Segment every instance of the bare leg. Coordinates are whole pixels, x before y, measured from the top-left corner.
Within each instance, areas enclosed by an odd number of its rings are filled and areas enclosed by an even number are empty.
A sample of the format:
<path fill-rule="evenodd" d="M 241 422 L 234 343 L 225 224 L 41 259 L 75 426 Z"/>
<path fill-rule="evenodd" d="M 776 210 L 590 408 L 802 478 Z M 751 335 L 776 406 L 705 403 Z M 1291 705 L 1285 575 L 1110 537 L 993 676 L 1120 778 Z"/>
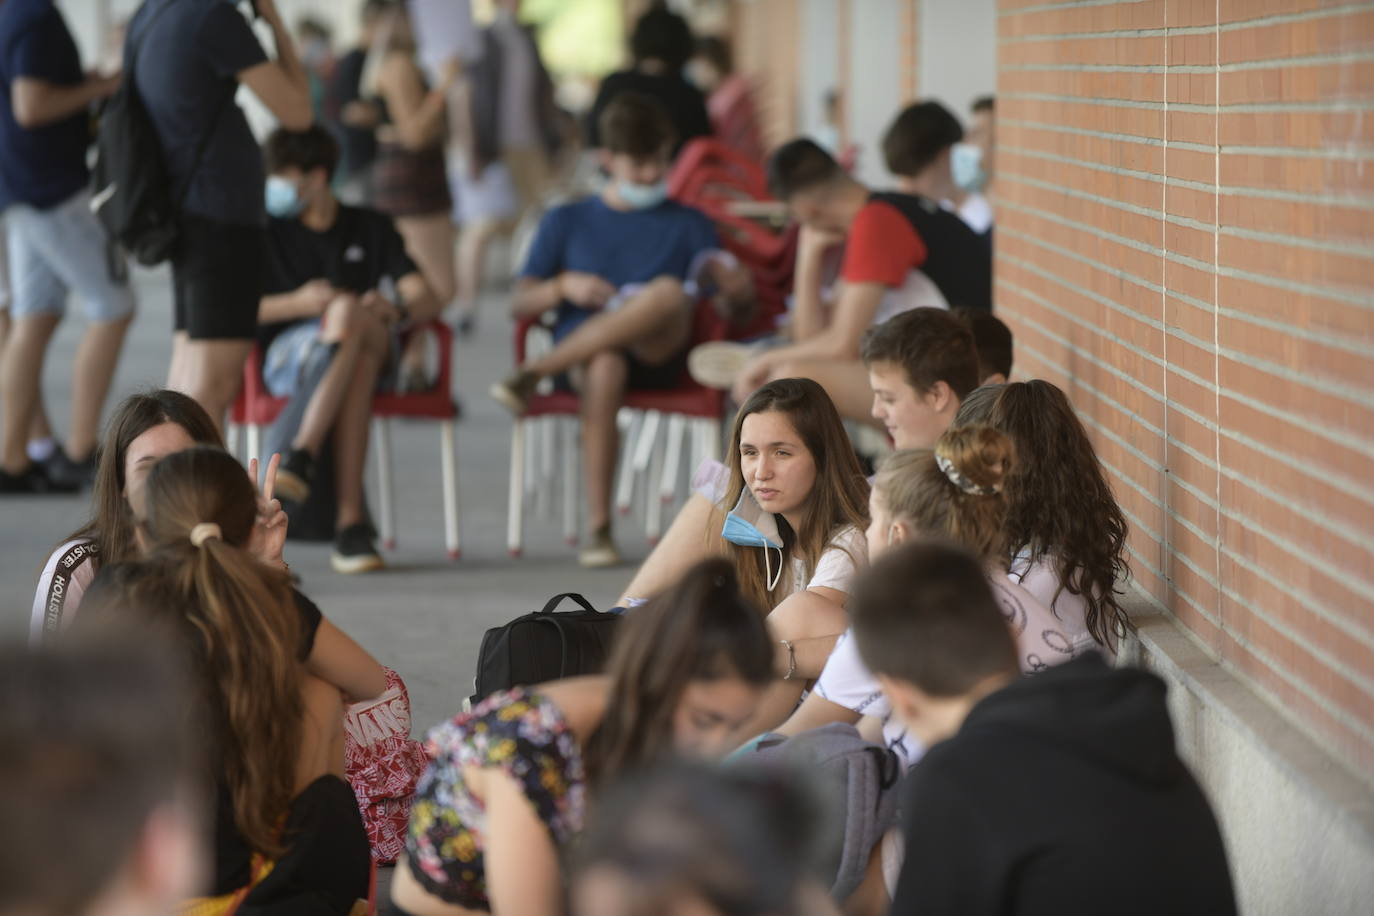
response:
<path fill-rule="evenodd" d="M 92 453 L 96 445 L 101 414 L 127 331 L 132 320 L 132 315 L 116 320 L 89 324 L 79 344 L 74 363 L 72 413 L 65 450 L 73 460 L 82 461 Z"/>
<path fill-rule="evenodd" d="M 866 369 L 861 361 L 818 361 L 802 360 L 779 365 L 771 374 L 772 379 L 799 377 L 813 379 L 826 390 L 838 411 L 844 418 L 864 423 L 877 428 L 882 427 L 871 415 L 873 396 Z"/>
<path fill-rule="evenodd" d="M 2 446 L 0 450 L 0 467 L 12 474 L 23 473 L 29 464 L 26 447 L 35 409 L 39 403 L 42 369 L 47 347 L 60 320 L 58 315 L 40 313 L 22 317 L 15 321 L 6 341 L 0 366 L 0 402 L 3 406 Z"/>
<path fill-rule="evenodd" d="M 628 370 L 625 358 L 617 352 L 598 353 L 587 365 L 580 397 L 582 413 L 582 442 L 589 528 L 594 532 L 609 524 L 612 491 L 618 454 L 619 433 L 616 421 L 617 413 L 624 400 Z"/>
<path fill-rule="evenodd" d="M 459 240 L 458 259 L 457 306 L 461 315 L 475 314 L 482 288 L 487 248 L 491 239 L 506 228 L 499 222 L 491 220 L 481 220 L 463 227 Z"/>
<path fill-rule="evenodd" d="M 41 390 L 39 390 L 33 412 L 33 417 L 28 434 L 28 441 L 33 442 L 51 437 L 52 430 L 47 417 Z M 9 307 L 2 307 L 0 311 L 0 360 L 3 360 L 4 349 L 12 324 Z M 3 292 L 5 277 L 3 266 L 5 247 L 0 237 L 0 292 Z M 0 374 L 4 371 L 0 367 Z"/>
<path fill-rule="evenodd" d="M 619 308 L 592 316 L 544 356 L 522 368 L 541 377 L 556 374 L 587 362 L 602 352 L 632 348 L 638 358 L 651 365 L 668 360 L 684 346 L 690 334 L 691 305 L 679 281 L 671 278 L 658 278 Z"/>
<path fill-rule="evenodd" d="M 183 391 L 188 389 L 189 384 L 183 381 L 183 377 L 186 373 L 186 354 L 190 342 L 186 331 L 174 331 L 172 351 L 166 383 L 166 388 Z"/>
<path fill-rule="evenodd" d="M 396 227 L 405 242 L 406 249 L 435 293 L 441 304 L 445 306 L 454 298 L 456 288 L 455 267 L 455 231 L 448 213 L 441 213 L 421 216 L 401 217 L 395 220 Z"/>
<path fill-rule="evenodd" d="M 252 340 L 223 339 L 189 340 L 185 342 L 180 389 L 200 403 L 222 432 L 226 413 L 232 404 L 242 383 L 243 367 L 253 345 Z"/>
<path fill-rule="evenodd" d="M 361 308 L 356 297 L 349 293 L 339 305 L 349 313 L 341 331 L 338 325 L 327 325 L 322 329 L 321 340 L 326 343 L 340 345 L 310 399 L 302 419 L 301 425 L 292 442 L 292 448 L 307 451 L 313 456 L 318 454 L 335 423 L 352 383 L 352 378 L 366 332 Z"/>
<path fill-rule="evenodd" d="M 363 521 L 363 481 L 369 437 L 372 401 L 378 377 L 386 358 L 389 330 L 378 322 L 374 321 L 363 327 L 358 337 L 361 343 L 335 425 L 336 527 L 341 530 Z"/>
<path fill-rule="evenodd" d="M 711 522 L 715 509 L 709 500 L 694 492 L 672 522 L 666 533 L 641 566 L 627 587 L 619 602 L 620 606 L 627 606 L 627 599 L 649 599 L 669 589 L 696 563 L 710 556 L 723 553 L 725 542 L 719 535 L 719 524 L 713 532 Z"/>

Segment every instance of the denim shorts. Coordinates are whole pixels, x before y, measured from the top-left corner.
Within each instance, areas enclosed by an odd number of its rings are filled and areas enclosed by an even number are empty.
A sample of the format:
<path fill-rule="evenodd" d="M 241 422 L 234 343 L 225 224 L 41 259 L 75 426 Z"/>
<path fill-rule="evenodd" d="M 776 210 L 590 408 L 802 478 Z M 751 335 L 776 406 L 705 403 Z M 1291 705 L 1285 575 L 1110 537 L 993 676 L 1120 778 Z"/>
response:
<path fill-rule="evenodd" d="M 262 374 L 265 386 L 273 397 L 283 398 L 296 396 L 304 380 L 316 376 L 331 360 L 335 351 L 335 345 L 322 341 L 319 336 L 321 320 L 311 319 L 290 325 L 273 339 L 263 357 Z M 392 331 L 387 363 L 378 379 L 377 391 L 391 391 L 395 386 L 395 370 L 399 361 L 399 336 Z"/>
<path fill-rule="evenodd" d="M 111 242 L 89 207 L 89 191 L 84 189 L 49 209 L 38 209 L 25 204 L 15 204 L 4 210 L 11 286 L 11 312 L 14 318 L 43 314 L 59 316 L 65 315 L 67 299 L 73 292 L 81 300 L 88 318 L 95 323 L 121 320 L 134 313 L 135 303 L 124 256 Z"/>

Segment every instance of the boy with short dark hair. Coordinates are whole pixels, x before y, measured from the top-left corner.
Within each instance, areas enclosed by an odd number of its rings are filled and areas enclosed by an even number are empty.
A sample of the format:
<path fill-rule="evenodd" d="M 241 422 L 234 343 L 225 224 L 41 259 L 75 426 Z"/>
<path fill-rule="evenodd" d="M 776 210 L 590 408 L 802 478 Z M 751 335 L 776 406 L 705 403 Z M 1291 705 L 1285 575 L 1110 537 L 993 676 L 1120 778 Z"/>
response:
<path fill-rule="evenodd" d="M 886 166 L 897 178 L 897 187 L 903 193 L 923 196 L 938 201 L 957 215 L 986 241 L 990 240 L 993 214 L 987 199 L 976 192 L 974 181 L 980 152 L 953 113 L 935 100 L 911 104 L 897 115 L 883 137 L 883 149 Z"/>
<path fill-rule="evenodd" d="M 276 130 L 264 146 L 268 177 L 266 199 L 269 216 L 264 296 L 260 303 L 258 341 L 263 354 L 263 378 L 272 396 L 307 399 L 277 479 L 277 493 L 284 499 L 303 503 L 311 494 L 316 462 L 329 438 L 333 440 L 336 501 L 336 536 L 330 564 L 340 573 L 359 573 L 380 569 L 384 564 L 373 543 L 363 501 L 363 482 L 373 394 L 392 355 L 399 327 L 436 317 L 441 305 L 407 252 L 390 218 L 376 211 L 340 203 L 330 188 L 339 145 L 323 127 L 314 126 L 302 131 Z"/>
<path fill-rule="evenodd" d="M 978 357 L 980 385 L 1001 384 L 1009 380 L 1013 364 L 1013 334 L 1009 327 L 992 313 L 964 307 L 952 309 L 954 314 L 966 322 L 972 331 Z"/>
<path fill-rule="evenodd" d="M 667 199 L 666 180 L 674 132 L 663 109 L 653 98 L 626 92 L 616 97 L 601 114 L 601 160 L 611 179 L 600 194 L 550 210 L 542 220 L 515 291 L 511 309 L 517 319 L 552 314 L 555 347 L 493 387 L 491 395 L 520 417 L 540 380 L 570 372 L 582 405 L 582 447 L 591 539 L 579 558 L 585 567 L 609 566 L 620 562 L 610 529 L 612 485 L 618 449 L 616 415 L 628 389 L 669 389 L 680 383 L 695 312 L 689 282 L 701 271 L 733 302 L 745 301 L 753 294 L 748 273 L 709 256 L 719 246 L 714 226 L 702 212 Z"/>
<path fill-rule="evenodd" d="M 861 344 L 861 357 L 868 374 L 868 384 L 872 392 L 871 416 L 883 425 L 898 449 L 931 447 L 952 422 L 963 399 L 980 384 L 975 339 L 968 325 L 946 309 L 918 308 L 903 313 L 866 331 Z"/>
<path fill-rule="evenodd" d="M 6 840 L 0 860 L 0 914 L 31 916 L 169 916 L 196 892 L 203 874 L 209 818 L 189 729 L 192 716 L 187 699 L 194 693 L 164 645 L 141 631 L 137 639 L 67 638 L 61 647 L 31 650 L 18 643 L 0 647 L 0 730 L 6 747 L 0 758 L 0 810 L 5 811 Z"/>
<path fill-rule="evenodd" d="M 816 248 L 844 239 L 845 251 L 841 269 L 842 289 L 827 319 L 820 317 L 819 279 L 803 266 L 800 249 L 793 323 L 802 330 L 790 345 L 757 353 L 737 372 L 732 392 L 740 402 L 767 380 L 783 377 L 808 377 L 823 385 L 843 416 L 869 422 L 870 391 L 859 351 L 863 332 L 911 308 L 921 306 L 947 307 L 954 303 L 991 311 L 991 250 L 985 241 L 933 197 L 874 192 L 845 173 L 831 156 L 812 141 L 800 138 L 783 145 L 770 159 L 768 170 L 772 192 L 786 204 Z M 947 149 L 936 154 L 947 172 Z"/>
<path fill-rule="evenodd" d="M 1132 669 L 1111 670 L 1094 652 L 1023 679 L 1019 676 L 1015 645 L 978 560 L 955 546 L 924 541 L 892 550 L 858 580 L 849 604 L 858 649 L 904 724 L 929 750 L 907 777 L 904 817 L 905 858 L 890 912 L 969 916 L 1000 914 L 1235 914 L 1236 908 L 1222 837 L 1205 795 L 1176 753 L 1163 683 L 1154 674 Z"/>

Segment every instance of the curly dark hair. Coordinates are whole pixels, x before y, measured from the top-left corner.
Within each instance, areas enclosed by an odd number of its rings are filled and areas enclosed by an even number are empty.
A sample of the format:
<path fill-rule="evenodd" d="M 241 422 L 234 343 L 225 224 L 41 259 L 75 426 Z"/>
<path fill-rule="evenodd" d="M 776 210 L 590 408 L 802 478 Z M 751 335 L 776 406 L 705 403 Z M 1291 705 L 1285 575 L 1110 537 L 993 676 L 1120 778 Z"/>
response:
<path fill-rule="evenodd" d="M 1049 381 L 1036 380 L 980 388 L 962 403 L 954 426 L 985 423 L 1011 436 L 1020 454 L 1028 458 L 1017 465 L 1008 481 L 1009 504 L 1006 524 L 1009 556 L 1026 555 L 1032 565 L 1052 556 L 1062 589 L 1085 600 L 1087 630 L 1104 647 L 1134 628 L 1118 598 L 1130 571 L 1125 555 L 1128 526 L 1080 419 L 1063 391 Z"/>

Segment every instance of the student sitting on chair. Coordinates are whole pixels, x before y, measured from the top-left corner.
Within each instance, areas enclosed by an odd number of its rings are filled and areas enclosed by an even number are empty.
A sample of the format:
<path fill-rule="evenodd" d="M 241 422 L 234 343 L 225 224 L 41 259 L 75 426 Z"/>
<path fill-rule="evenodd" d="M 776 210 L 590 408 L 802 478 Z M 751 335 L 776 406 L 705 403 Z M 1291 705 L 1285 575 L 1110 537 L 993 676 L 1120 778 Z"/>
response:
<path fill-rule="evenodd" d="M 336 498 L 336 538 L 330 564 L 341 573 L 359 573 L 382 568 L 365 515 L 363 484 L 373 394 L 395 353 L 400 330 L 438 315 L 441 305 L 409 255 L 390 218 L 376 211 L 340 204 L 330 187 L 339 146 L 328 132 L 317 125 L 304 131 L 276 130 L 266 141 L 268 231 L 267 292 L 260 305 L 258 342 L 263 352 L 263 378 L 272 396 L 304 399 L 303 412 L 278 476 L 279 496 L 300 503 L 310 496 L 316 461 L 329 437 L 333 439 Z"/>
<path fill-rule="evenodd" d="M 611 535 L 611 500 L 619 437 L 615 418 L 629 389 L 674 389 L 680 382 L 693 326 L 697 276 L 704 276 L 730 303 L 739 304 L 753 297 L 748 271 L 711 256 L 718 244 L 714 226 L 702 212 L 666 199 L 666 180 L 674 131 L 658 102 L 645 96 L 624 92 L 607 105 L 600 119 L 603 164 L 611 178 L 599 195 L 556 208 L 544 215 L 516 288 L 511 310 L 518 319 L 553 313 L 555 346 L 549 353 L 520 367 L 491 390 L 492 396 L 520 417 L 541 380 L 571 371 L 581 401 L 582 442 L 590 540 L 579 558 L 585 567 L 617 565 L 620 557 Z"/>

